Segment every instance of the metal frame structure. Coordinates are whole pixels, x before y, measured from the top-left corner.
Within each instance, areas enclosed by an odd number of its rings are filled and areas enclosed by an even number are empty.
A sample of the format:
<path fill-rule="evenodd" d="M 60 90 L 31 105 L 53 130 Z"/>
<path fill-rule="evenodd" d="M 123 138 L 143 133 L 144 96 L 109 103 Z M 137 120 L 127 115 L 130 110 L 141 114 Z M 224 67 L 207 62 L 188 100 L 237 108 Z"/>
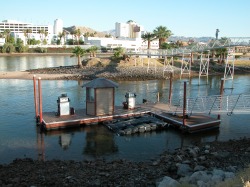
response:
<path fill-rule="evenodd" d="M 168 58 L 168 56 L 165 56 L 164 61 L 163 76 L 165 75 L 165 71 L 168 72 L 172 72 L 170 73 L 174 74 L 174 56 L 173 55 L 169 57 L 169 61 Z"/>
<path fill-rule="evenodd" d="M 147 59 L 148 63 L 147 70 L 147 74 L 150 68 L 150 64 L 152 63 L 151 59 L 152 59 L 151 56 L 148 58 Z M 153 63 L 154 64 L 155 74 L 156 72 L 156 62 Z"/>
<path fill-rule="evenodd" d="M 228 115 L 237 114 L 249 114 L 250 112 L 250 95 L 248 94 L 237 94 L 235 95 L 219 95 L 205 96 L 201 96 L 194 98 L 187 98 L 186 101 L 186 114 L 190 117 L 193 113 L 197 114 L 198 113 L 217 114 L 223 114 L 223 113 Z M 179 113 L 180 114 L 182 113 L 184 103 L 182 98 L 178 99 L 180 100 L 175 100 L 173 104 L 169 110 L 175 115 Z"/>
<path fill-rule="evenodd" d="M 200 63 L 199 76 L 199 80 L 198 85 L 200 85 L 200 77 L 202 76 L 206 76 L 207 78 L 206 84 L 207 83 L 208 85 L 208 75 L 209 63 L 209 59 L 210 55 L 209 53 L 207 54 L 201 53 L 200 59 Z"/>
<path fill-rule="evenodd" d="M 183 53 L 182 58 L 181 70 L 180 79 L 181 79 L 183 74 L 188 74 L 190 78 L 191 68 L 191 53 Z M 188 54 L 188 58 L 187 56 Z"/>
<path fill-rule="evenodd" d="M 229 49 L 228 52 L 226 61 L 225 66 L 224 75 L 223 79 L 224 81 L 228 80 L 232 80 L 232 89 L 233 87 L 234 70 L 234 66 L 235 58 L 235 54 L 233 49 Z"/>

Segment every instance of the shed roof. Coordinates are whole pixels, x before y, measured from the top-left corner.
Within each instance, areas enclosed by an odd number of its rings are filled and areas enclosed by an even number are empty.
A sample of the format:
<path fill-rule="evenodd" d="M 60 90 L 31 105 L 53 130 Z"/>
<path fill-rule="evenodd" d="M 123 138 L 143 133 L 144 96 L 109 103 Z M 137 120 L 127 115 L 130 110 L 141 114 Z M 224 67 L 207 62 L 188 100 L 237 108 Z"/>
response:
<path fill-rule="evenodd" d="M 103 78 L 97 78 L 87 83 L 83 84 L 82 88 L 83 87 L 94 88 L 109 88 L 118 87 L 118 84 L 110 80 Z"/>

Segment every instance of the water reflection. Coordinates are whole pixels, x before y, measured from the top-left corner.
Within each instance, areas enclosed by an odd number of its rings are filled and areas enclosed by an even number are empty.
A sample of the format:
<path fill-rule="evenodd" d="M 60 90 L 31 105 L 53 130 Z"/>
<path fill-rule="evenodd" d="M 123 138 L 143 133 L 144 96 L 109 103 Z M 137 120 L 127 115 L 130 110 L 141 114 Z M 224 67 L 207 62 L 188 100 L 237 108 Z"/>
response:
<path fill-rule="evenodd" d="M 103 128 L 100 128 L 98 124 L 96 127 L 93 127 L 87 131 L 86 132 L 86 138 L 85 145 L 83 150 L 83 154 L 90 155 L 94 157 L 98 157 L 118 152 L 118 147 L 115 142 L 114 138 L 114 134 L 110 132 L 107 132 L 107 130 Z"/>
<path fill-rule="evenodd" d="M 34 69 L 47 67 L 51 67 L 68 66 L 75 65 L 76 63 L 74 58 L 70 58 L 70 56 L 59 55 L 53 56 L 48 55 L 40 56 L 35 56 L 31 55 L 29 56 L 1 56 L 0 59 L 0 72 L 3 71 L 24 71 L 30 69 Z"/>
<path fill-rule="evenodd" d="M 65 150 L 67 150 L 69 147 L 71 143 L 71 141 L 73 134 L 64 133 L 66 134 L 61 134 L 59 137 L 59 145 Z"/>
<path fill-rule="evenodd" d="M 85 127 L 63 130 L 49 131 L 45 132 L 37 131 L 37 139 L 38 159 L 42 160 L 54 158 L 57 153 L 53 153 L 51 156 L 49 142 L 46 142 L 47 137 L 58 138 L 58 144 L 61 150 L 70 152 L 70 159 L 81 160 L 81 154 L 83 159 L 87 159 L 104 158 L 108 160 L 118 158 L 122 158 L 137 161 L 141 161 L 158 157 L 164 150 L 173 151 L 177 148 L 181 148 L 191 145 L 189 144 L 196 145 L 205 142 L 218 141 L 219 130 L 204 132 L 197 134 L 182 134 L 178 129 L 170 128 L 163 131 L 156 131 L 140 134 L 136 134 L 128 136 L 117 136 L 102 125 L 93 125 Z M 72 149 L 82 150 L 76 155 L 72 154 Z M 81 139 L 73 138 L 79 132 Z M 76 148 L 73 144 L 77 144 Z"/>

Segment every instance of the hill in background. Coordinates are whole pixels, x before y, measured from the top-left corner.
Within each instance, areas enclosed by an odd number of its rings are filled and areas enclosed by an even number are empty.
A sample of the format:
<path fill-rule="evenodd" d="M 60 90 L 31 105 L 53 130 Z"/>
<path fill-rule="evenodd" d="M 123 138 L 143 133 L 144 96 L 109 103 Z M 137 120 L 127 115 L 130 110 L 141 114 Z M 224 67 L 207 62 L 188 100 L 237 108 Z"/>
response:
<path fill-rule="evenodd" d="M 67 30 L 69 32 L 79 29 L 80 29 L 81 33 L 83 33 L 83 34 L 88 32 L 89 34 L 93 33 L 97 33 L 94 35 L 97 37 L 106 37 L 104 36 L 108 33 L 106 32 L 100 32 L 88 27 L 82 26 L 72 26 L 70 27 L 65 27 L 64 30 Z"/>
<path fill-rule="evenodd" d="M 95 37 L 106 37 L 104 36 L 110 34 L 110 35 L 115 37 L 115 30 L 104 31 L 100 32 L 88 27 L 82 26 L 72 26 L 63 28 L 69 32 L 70 32 L 74 30 L 80 29 L 81 33 L 83 33 L 83 34 L 88 32 L 89 34 L 93 33 L 97 33 L 95 35 Z M 168 41 L 172 41 L 175 42 L 179 40 L 183 41 L 187 41 L 192 40 L 196 42 L 206 42 L 212 39 L 215 39 L 212 37 L 192 37 L 176 36 L 170 36 L 168 40 Z"/>

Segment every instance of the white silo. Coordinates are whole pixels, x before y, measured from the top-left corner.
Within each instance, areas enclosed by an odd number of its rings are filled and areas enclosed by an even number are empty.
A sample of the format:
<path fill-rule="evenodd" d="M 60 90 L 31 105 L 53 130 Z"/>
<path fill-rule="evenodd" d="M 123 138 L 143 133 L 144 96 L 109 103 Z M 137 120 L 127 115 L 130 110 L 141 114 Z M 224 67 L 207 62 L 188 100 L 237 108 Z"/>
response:
<path fill-rule="evenodd" d="M 63 21 L 60 19 L 56 19 L 54 22 L 54 34 L 57 35 L 60 33 L 62 33 L 63 29 Z"/>

